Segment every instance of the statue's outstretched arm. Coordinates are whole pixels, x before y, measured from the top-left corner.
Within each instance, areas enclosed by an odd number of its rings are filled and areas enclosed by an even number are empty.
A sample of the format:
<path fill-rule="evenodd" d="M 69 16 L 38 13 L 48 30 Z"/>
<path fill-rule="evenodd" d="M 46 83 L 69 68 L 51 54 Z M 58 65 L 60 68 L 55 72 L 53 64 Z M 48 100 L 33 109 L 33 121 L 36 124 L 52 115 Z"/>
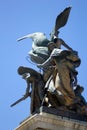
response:
<path fill-rule="evenodd" d="M 61 46 L 62 45 L 69 50 L 73 51 L 73 49 L 61 39 L 60 38 L 61 42 Z"/>

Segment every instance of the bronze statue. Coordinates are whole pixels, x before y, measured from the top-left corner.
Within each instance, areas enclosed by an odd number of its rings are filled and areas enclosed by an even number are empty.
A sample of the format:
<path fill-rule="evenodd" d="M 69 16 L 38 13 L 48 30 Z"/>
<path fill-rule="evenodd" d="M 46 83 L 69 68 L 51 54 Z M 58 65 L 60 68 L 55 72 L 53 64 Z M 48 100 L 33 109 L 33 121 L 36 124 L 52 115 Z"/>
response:
<path fill-rule="evenodd" d="M 66 24 L 68 19 L 71 8 L 72 7 L 70 7 L 66 8 L 62 13 L 59 13 L 61 14 L 57 16 L 55 23 L 55 25 L 51 33 L 50 34 L 50 39 L 47 38 L 45 34 L 41 32 L 37 32 L 35 33 L 29 34 L 18 39 L 18 41 L 20 41 L 27 38 L 31 38 L 33 40 L 32 47 L 32 48 L 29 52 L 29 56 L 31 60 L 32 61 L 38 64 L 40 64 L 44 62 L 49 56 L 50 55 L 48 49 L 48 43 L 51 42 L 56 42 L 56 43 L 60 49 L 61 45 L 62 45 L 67 48 L 70 49 L 72 49 L 61 39 L 57 37 L 59 36 L 57 36 L 59 32 L 58 30 Z"/>
<path fill-rule="evenodd" d="M 32 68 L 20 66 L 18 69 L 18 74 L 22 76 L 22 78 L 26 80 L 27 85 L 26 92 L 23 97 L 11 105 L 11 107 L 15 105 L 28 97 L 32 98 L 31 99 L 31 104 L 30 109 L 32 114 L 40 112 L 41 105 L 42 106 L 44 106 L 48 108 L 54 108 L 57 110 L 61 109 L 65 111 L 67 111 L 65 110 L 71 111 L 85 115 L 87 115 L 87 105 L 86 101 L 82 95 L 83 87 L 79 85 L 78 86 L 78 82 L 77 78 L 78 72 L 76 69 L 80 66 L 81 60 L 78 55 L 78 52 L 73 50 L 70 46 L 65 43 L 62 39 L 58 37 L 59 31 L 60 28 L 64 26 L 67 22 L 70 13 L 71 7 L 68 7 L 62 12 L 57 16 L 54 27 L 51 33 L 50 34 L 50 39 L 47 39 L 46 35 L 44 33 L 38 32 L 30 34 L 18 39 L 18 41 L 28 38 L 31 38 L 33 41 L 32 48 L 29 52 L 29 56 L 30 60 L 34 62 L 38 68 L 42 69 L 42 73 L 40 73 L 33 69 Z M 66 50 L 61 49 L 62 44 L 66 49 Z"/>
<path fill-rule="evenodd" d="M 68 105 L 68 103 L 71 104 L 73 103 L 69 101 L 71 101 L 76 99 L 75 96 L 75 95 L 72 84 L 71 83 L 71 78 L 72 76 L 75 77 L 74 74 L 75 76 L 76 71 L 75 68 L 79 66 L 81 61 L 80 62 L 80 58 L 75 54 L 75 51 L 61 51 L 60 49 L 56 48 L 54 48 L 52 52 L 50 57 L 42 64 L 38 64 L 38 68 L 39 67 L 45 68 L 47 66 L 52 69 L 52 61 L 53 63 L 54 72 L 49 76 L 53 75 L 53 77 L 50 81 L 50 83 L 52 79 L 53 81 L 53 85 L 54 83 L 53 87 L 55 87 L 54 91 L 56 89 L 60 91 L 61 95 L 62 93 L 65 99 L 66 97 L 67 102 L 66 100 L 66 105 Z M 50 85 L 52 90 L 52 86 L 50 84 L 49 82 L 49 87 L 50 89 Z M 44 72 L 47 73 L 47 72 L 48 71 Z M 73 75 L 71 76 L 70 78 L 70 75 Z M 55 74 L 55 78 L 54 76 Z"/>
<path fill-rule="evenodd" d="M 11 105 L 11 107 L 15 105 L 26 98 L 30 96 L 31 100 L 31 108 L 30 109 L 31 113 L 39 112 L 38 111 L 41 105 L 44 95 L 44 83 L 42 75 L 36 71 L 31 68 L 20 66 L 18 69 L 18 74 L 22 76 L 22 78 L 26 80 L 27 85 L 26 92 L 24 95 L 24 98 L 21 98 L 21 100 L 19 99 L 18 101 Z"/>

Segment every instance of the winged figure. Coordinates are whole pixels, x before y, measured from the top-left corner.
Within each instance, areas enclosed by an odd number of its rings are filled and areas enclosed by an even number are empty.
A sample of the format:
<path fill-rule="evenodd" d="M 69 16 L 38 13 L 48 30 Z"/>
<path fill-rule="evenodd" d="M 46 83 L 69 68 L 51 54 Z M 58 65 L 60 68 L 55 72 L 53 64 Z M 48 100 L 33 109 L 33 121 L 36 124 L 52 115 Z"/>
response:
<path fill-rule="evenodd" d="M 58 38 L 58 30 L 66 24 L 68 19 L 71 8 L 72 7 L 67 7 L 69 8 L 64 9 L 64 11 L 59 14 L 56 18 L 55 24 L 53 29 L 51 33 L 50 34 L 50 39 L 48 39 L 44 33 L 40 32 L 34 32 L 36 33 L 29 34 L 18 39 L 17 41 L 20 41 L 27 38 L 31 38 L 33 42 L 32 43 L 32 49 L 28 52 L 30 53 L 28 53 L 31 60 L 32 61 L 37 64 L 40 64 L 44 62 L 48 58 L 50 54 L 49 53 L 48 46 L 49 42 L 55 42 L 55 39 L 58 39 L 59 43 L 58 41 L 58 45 L 60 43 L 64 45 L 66 46 L 64 47 L 68 47 L 69 46 L 65 44 L 64 41 Z M 60 44 L 59 47 L 60 49 Z"/>

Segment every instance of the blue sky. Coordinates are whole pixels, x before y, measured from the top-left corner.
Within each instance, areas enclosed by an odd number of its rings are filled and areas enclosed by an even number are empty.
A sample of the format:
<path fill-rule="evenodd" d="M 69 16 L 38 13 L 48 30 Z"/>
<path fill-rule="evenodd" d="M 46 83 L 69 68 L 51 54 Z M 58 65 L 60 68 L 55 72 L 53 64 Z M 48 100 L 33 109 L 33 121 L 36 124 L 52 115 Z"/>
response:
<path fill-rule="evenodd" d="M 55 20 L 56 16 L 68 6 L 72 6 L 72 7 L 69 18 L 67 23 L 64 27 L 60 29 L 60 32 L 59 37 L 61 38 L 70 46 L 75 50 L 77 50 L 82 61 L 80 66 L 78 69 L 79 74 L 78 75 L 78 83 L 84 87 L 83 97 L 84 96 L 86 100 L 87 98 L 87 67 L 86 69 L 87 63 L 87 53 L 86 55 L 87 49 L 87 16 L 87 1 L 85 0 L 50 0 L 43 0 L 45 1 L 37 0 L 13 0 L 15 1 L 9 0 L 0 0 L 0 53 L 0 60 L 1 58 L 0 67 L 1 76 L 0 81 L 0 90 L 1 88 L 0 95 L 0 130 L 12 130 L 17 127 L 22 120 L 29 116 L 30 112 L 30 100 L 29 98 L 23 102 L 17 105 L 12 108 L 10 106 L 13 102 L 20 98 L 25 93 L 26 85 L 25 81 L 17 74 L 17 68 L 22 65 L 28 67 L 36 68 L 33 64 L 29 63 L 26 59 L 27 54 L 28 56 L 28 51 L 30 50 L 32 45 L 32 41 L 29 39 L 23 40 L 25 41 L 17 42 L 18 38 L 27 34 L 40 31 L 40 32 L 44 32 L 47 36 L 49 39 L 49 35 L 54 25 Z"/>

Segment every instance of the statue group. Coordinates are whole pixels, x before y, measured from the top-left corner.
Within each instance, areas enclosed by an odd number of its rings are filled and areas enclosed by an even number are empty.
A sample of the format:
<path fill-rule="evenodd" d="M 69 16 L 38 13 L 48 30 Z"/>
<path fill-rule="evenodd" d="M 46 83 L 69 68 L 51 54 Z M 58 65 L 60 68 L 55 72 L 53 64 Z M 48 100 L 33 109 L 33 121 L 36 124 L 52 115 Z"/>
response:
<path fill-rule="evenodd" d="M 60 28 L 64 26 L 67 22 L 70 13 L 71 7 L 68 7 L 63 10 L 56 18 L 54 27 L 51 33 L 50 34 L 50 39 L 47 39 L 46 35 L 44 33 L 38 32 L 30 34 L 18 39 L 18 41 L 20 41 L 27 38 L 31 38 L 33 42 L 32 44 L 32 48 L 29 52 L 28 58 L 33 62 L 34 62 L 38 69 L 41 70 L 40 72 L 33 69 L 29 67 L 20 66 L 18 69 L 18 74 L 22 76 L 22 78 L 26 80 L 27 85 L 26 92 L 23 98 L 19 99 L 18 101 L 11 105 L 12 106 L 16 105 L 19 102 L 29 97 L 31 98 L 31 103 L 30 108 L 31 114 L 37 113 L 39 112 L 41 107 L 44 106 L 47 108 L 54 108 L 57 110 L 69 111 L 77 113 L 84 115 L 87 115 L 87 103 L 85 99 L 82 95 L 82 93 L 84 90 L 83 86 L 79 85 L 77 77 L 78 73 L 79 72 L 75 69 L 80 66 L 81 60 L 79 56 L 78 57 L 78 52 L 74 50 L 60 38 L 58 37 L 59 31 Z M 66 47 L 64 48 L 66 49 L 62 49 L 62 46 Z"/>

